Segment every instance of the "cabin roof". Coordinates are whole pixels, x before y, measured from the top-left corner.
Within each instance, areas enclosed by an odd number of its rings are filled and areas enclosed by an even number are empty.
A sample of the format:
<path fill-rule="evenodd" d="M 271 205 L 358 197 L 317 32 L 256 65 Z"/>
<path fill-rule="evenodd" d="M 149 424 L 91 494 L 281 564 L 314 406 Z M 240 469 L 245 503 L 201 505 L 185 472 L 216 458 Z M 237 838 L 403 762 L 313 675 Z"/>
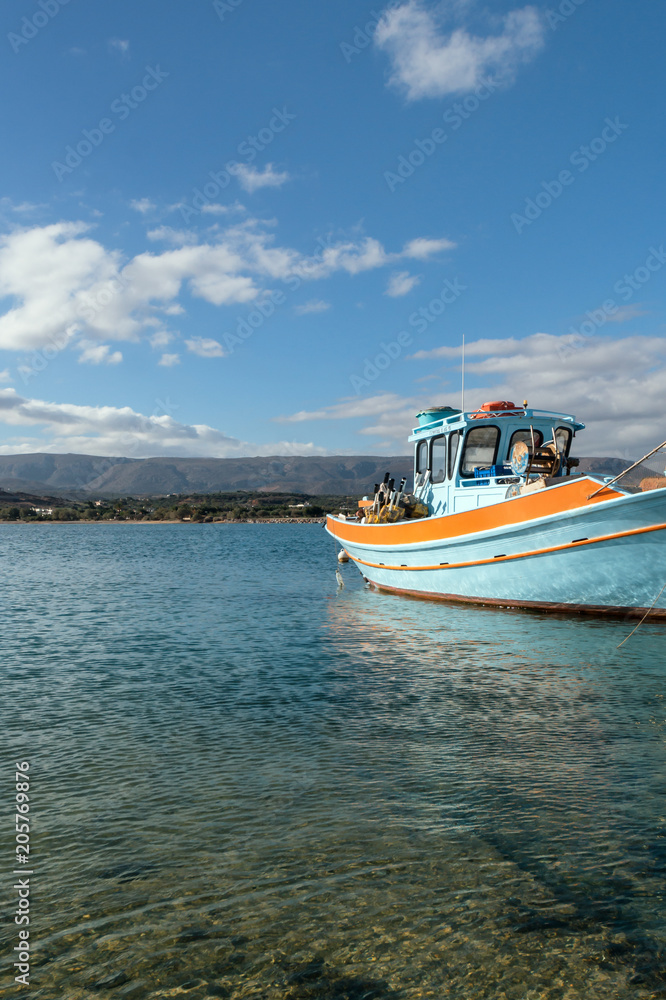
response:
<path fill-rule="evenodd" d="M 585 428 L 585 424 L 579 421 L 572 415 L 561 412 L 519 407 L 514 411 L 501 410 L 484 412 L 483 417 L 479 418 L 479 410 L 475 410 L 455 413 L 435 419 L 430 423 L 414 428 L 408 440 L 412 442 L 431 437 L 437 430 L 454 431 L 470 426 L 482 426 L 484 421 L 494 424 L 499 421 L 500 425 L 531 424 L 538 424 L 552 421 L 562 425 L 569 425 L 574 432 Z"/>

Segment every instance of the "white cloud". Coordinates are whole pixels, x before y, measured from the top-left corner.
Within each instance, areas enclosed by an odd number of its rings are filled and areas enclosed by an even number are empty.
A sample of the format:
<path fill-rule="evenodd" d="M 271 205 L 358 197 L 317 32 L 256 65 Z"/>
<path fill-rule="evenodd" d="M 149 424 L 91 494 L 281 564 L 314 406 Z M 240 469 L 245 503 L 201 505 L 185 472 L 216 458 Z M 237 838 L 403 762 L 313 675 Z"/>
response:
<path fill-rule="evenodd" d="M 408 242 L 403 249 L 403 256 L 409 258 L 421 260 L 426 260 L 435 254 L 446 250 L 450 250 L 456 247 L 455 243 L 445 238 L 437 239 L 417 238 Z"/>
<path fill-rule="evenodd" d="M 237 176 L 241 187 L 249 193 L 253 193 L 258 189 L 265 187 L 279 187 L 290 179 L 290 175 L 286 172 L 276 172 L 273 168 L 273 164 L 269 163 L 262 172 L 247 164 L 237 164 L 234 168 L 229 168 L 229 172 Z"/>
<path fill-rule="evenodd" d="M 666 338 L 632 337 L 616 340 L 599 336 L 587 338 L 538 333 L 521 339 L 483 339 L 466 345 L 466 405 L 471 409 L 490 399 L 508 399 L 520 404 L 526 396 L 532 408 L 573 414 L 586 424 L 586 429 L 577 436 L 573 451 L 577 455 L 619 456 L 633 461 L 664 440 L 663 401 L 666 397 Z M 428 388 L 423 387 L 417 396 L 404 397 L 389 392 L 366 397 L 348 397 L 314 411 L 303 411 L 276 419 L 282 423 L 298 423 L 318 420 L 358 422 L 357 434 L 375 438 L 371 448 L 405 455 L 410 447 L 406 440 L 415 424 L 415 414 L 424 407 L 445 404 L 459 406 L 460 347 L 420 353 L 414 357 L 452 359 L 455 363 L 452 369 Z"/>
<path fill-rule="evenodd" d="M 416 259 L 424 261 L 442 250 L 454 248 L 456 244 L 446 238 L 438 239 L 417 238 L 408 242 L 399 253 L 388 253 L 377 239 L 366 237 L 359 241 L 351 241 L 325 246 L 315 257 L 304 258 L 294 266 L 294 272 L 305 278 L 321 278 L 341 269 L 352 275 L 392 264 L 405 259 Z"/>
<path fill-rule="evenodd" d="M 6 369 L 0 372 L 0 383 L 5 383 L 13 381 L 10 371 Z"/>
<path fill-rule="evenodd" d="M 294 310 L 297 315 L 303 315 L 316 313 L 320 313 L 326 311 L 331 308 L 331 303 L 321 300 L 314 299 L 302 304 L 296 306 Z"/>
<path fill-rule="evenodd" d="M 159 366 L 170 367 L 180 364 L 180 358 L 178 354 L 163 353 L 158 363 Z"/>
<path fill-rule="evenodd" d="M 118 254 L 107 251 L 92 240 L 81 238 L 87 227 L 82 223 L 60 223 L 52 226 L 16 231 L 0 239 L 0 295 L 12 297 L 15 304 L 0 317 L 0 348 L 20 349 L 44 346 L 53 342 L 72 340 L 77 314 L 77 293 L 84 288 L 101 288 L 118 272 Z"/>
<path fill-rule="evenodd" d="M 473 408 L 486 400 L 507 399 L 520 403 L 526 398 L 534 408 L 573 413 L 588 426 L 576 441 L 576 455 L 607 455 L 635 459 L 663 441 L 663 401 L 666 396 L 666 339 L 655 337 L 629 337 L 618 340 L 602 337 L 559 336 L 538 333 L 521 339 L 484 339 L 466 345 L 467 406 Z M 398 399 L 384 409 L 379 420 L 362 428 L 361 433 L 376 433 L 384 438 L 393 437 L 395 447 L 405 440 L 412 426 L 417 409 L 405 407 Z M 412 405 L 459 404 L 460 347 L 418 353 L 413 357 L 450 359 L 455 362 L 451 380 L 443 383 L 440 392 L 433 388 Z M 342 416 L 344 411 L 333 406 L 325 409 L 327 420 Z M 452 383 L 455 387 L 452 394 L 448 387 Z"/>
<path fill-rule="evenodd" d="M 415 414 L 426 405 L 433 405 L 427 396 L 404 397 L 387 392 L 364 398 L 355 396 L 342 398 L 338 402 L 315 411 L 301 411 L 291 415 L 275 418 L 278 423 L 298 423 L 323 420 L 332 421 L 345 421 L 354 420 L 361 423 L 356 432 L 363 438 L 370 437 L 378 439 L 370 445 L 360 442 L 356 451 L 367 454 L 369 446 L 372 452 L 387 452 L 391 454 L 409 454 L 411 447 L 406 440 L 415 424 Z"/>
<path fill-rule="evenodd" d="M 145 197 L 140 199 L 135 199 L 130 202 L 130 206 L 135 210 L 142 214 L 146 214 L 155 210 L 157 206 L 149 198 Z"/>
<path fill-rule="evenodd" d="M 237 274 L 248 266 L 239 249 L 228 245 L 205 245 L 178 248 L 159 254 L 141 253 L 123 267 L 121 255 L 84 236 L 87 227 L 82 223 L 60 223 L 46 227 L 16 231 L 0 239 L 0 295 L 11 296 L 15 303 L 0 318 L 0 348 L 20 350 L 45 346 L 56 342 L 61 346 L 78 331 L 91 339 L 136 339 L 146 327 L 154 326 L 153 307 L 171 305 L 186 280 L 194 294 L 216 305 L 251 301 L 259 293 L 251 276 Z"/>
<path fill-rule="evenodd" d="M 201 357 L 207 358 L 222 357 L 226 356 L 226 351 L 219 342 L 211 338 L 194 337 L 185 341 L 186 346 L 189 351 Z"/>
<path fill-rule="evenodd" d="M 383 266 L 395 259 L 394 255 L 388 254 L 378 240 L 368 237 L 358 242 L 350 241 L 325 247 L 317 255 L 294 262 L 295 273 L 302 277 L 315 279 L 325 277 L 339 270 L 343 270 L 352 275 Z"/>
<path fill-rule="evenodd" d="M 108 41 L 109 50 L 119 52 L 124 59 L 129 56 L 130 43 L 128 39 L 112 38 Z"/>
<path fill-rule="evenodd" d="M 229 207 L 218 203 L 211 203 L 203 206 L 202 207 L 201 211 L 208 214 L 227 214 L 229 211 Z"/>
<path fill-rule="evenodd" d="M 162 322 L 154 314 L 176 315 L 184 310 L 178 299 L 185 286 L 190 293 L 217 307 L 251 302 L 271 289 L 274 283 L 296 276 L 309 281 L 324 279 L 338 271 L 354 275 L 409 259 L 423 260 L 453 245 L 449 240 L 419 238 L 408 242 L 400 252 L 388 252 L 379 241 L 371 237 L 328 244 L 320 252 L 307 256 L 294 249 L 275 245 L 275 238 L 259 220 L 250 219 L 215 233 L 208 242 L 171 247 L 161 252 L 143 252 L 127 261 L 118 250 L 108 249 L 89 236 L 90 227 L 84 222 L 63 222 L 41 227 L 15 229 L 0 238 L 0 299 L 7 297 L 12 302 L 0 316 L 0 349 L 26 350 L 55 345 L 60 349 L 78 337 L 93 341 L 137 340 Z M 162 228 L 151 235 L 173 235 L 176 231 Z"/>
<path fill-rule="evenodd" d="M 161 226 L 147 232 L 147 237 L 152 241 L 163 241 L 178 246 L 195 244 L 198 238 L 194 232 L 187 230 L 177 230 L 169 226 Z"/>
<path fill-rule="evenodd" d="M 85 340 L 76 345 L 81 349 L 81 353 L 78 359 L 79 363 L 100 364 L 117 364 L 123 361 L 123 355 L 119 350 L 111 353 L 109 345 L 91 343 Z"/>
<path fill-rule="evenodd" d="M 228 214 L 232 212 L 245 212 L 245 207 L 237 201 L 229 205 L 224 205 L 217 203 L 206 204 L 202 206 L 201 211 L 204 214 L 210 214 L 219 215 Z"/>
<path fill-rule="evenodd" d="M 615 313 L 606 315 L 606 321 L 614 323 L 624 323 L 645 315 L 648 315 L 648 311 L 644 309 L 640 303 L 636 303 L 618 307 Z"/>
<path fill-rule="evenodd" d="M 21 397 L 12 389 L 0 389 L 0 422 L 13 427 L 43 427 L 41 435 L 28 438 L 24 435 L 0 447 L 0 454 L 30 453 L 36 451 L 52 453 L 77 453 L 107 456 L 147 457 L 162 455 L 201 457 L 235 457 L 285 455 L 326 455 L 326 450 L 309 443 L 280 441 L 257 445 L 231 437 L 207 425 L 190 425 L 177 422 L 170 415 L 146 416 L 127 407 L 95 406 L 55 403 Z"/>
<path fill-rule="evenodd" d="M 5 196 L 0 199 L 0 210 L 5 211 L 10 211 L 19 214 L 31 213 L 47 207 L 44 204 L 32 203 L 26 201 L 16 204 L 12 200 L 10 197 Z"/>
<path fill-rule="evenodd" d="M 375 44 L 389 54 L 392 66 L 390 81 L 404 89 L 410 100 L 473 91 L 490 73 L 497 82 L 511 82 L 520 64 L 530 60 L 543 45 L 544 30 L 540 14 L 531 6 L 512 11 L 504 17 L 501 33 L 484 37 L 470 34 L 465 28 L 459 27 L 447 33 L 441 31 L 433 13 L 419 0 L 408 0 L 385 11 L 375 31 Z M 449 3 L 449 9 L 455 14 L 455 8 Z"/>
<path fill-rule="evenodd" d="M 488 384 L 486 399 L 514 398 L 521 401 L 526 395 L 532 405 L 540 408 L 574 413 L 588 426 L 577 443 L 577 453 L 638 457 L 663 440 L 663 401 L 666 396 L 666 340 L 655 337 L 632 337 L 616 340 L 599 336 L 589 338 L 536 334 L 519 341 L 514 353 L 491 354 L 465 368 Z"/>
<path fill-rule="evenodd" d="M 364 397 L 344 397 L 337 403 L 327 406 L 315 411 L 300 411 L 294 414 L 277 417 L 275 421 L 279 423 L 296 423 L 317 420 L 335 420 L 374 417 L 380 416 L 384 413 L 398 408 L 403 409 L 407 406 L 417 405 L 393 393 L 384 393 L 376 396 Z"/>
<path fill-rule="evenodd" d="M 150 346 L 155 349 L 159 349 L 168 345 L 174 337 L 169 331 L 163 330 L 159 330 L 149 337 Z"/>
<path fill-rule="evenodd" d="M 409 293 L 420 281 L 420 277 L 411 275 L 408 271 L 403 271 L 399 272 L 394 272 L 390 277 L 387 289 L 385 294 L 391 297 L 400 297 Z"/>
<path fill-rule="evenodd" d="M 466 358 L 476 355 L 495 354 L 510 354 L 516 351 L 520 342 L 516 338 L 498 339 L 487 338 L 474 342 L 470 342 L 465 345 Z M 409 357 L 418 360 L 453 359 L 461 359 L 461 345 L 449 347 L 444 346 L 430 350 L 419 351 Z"/>

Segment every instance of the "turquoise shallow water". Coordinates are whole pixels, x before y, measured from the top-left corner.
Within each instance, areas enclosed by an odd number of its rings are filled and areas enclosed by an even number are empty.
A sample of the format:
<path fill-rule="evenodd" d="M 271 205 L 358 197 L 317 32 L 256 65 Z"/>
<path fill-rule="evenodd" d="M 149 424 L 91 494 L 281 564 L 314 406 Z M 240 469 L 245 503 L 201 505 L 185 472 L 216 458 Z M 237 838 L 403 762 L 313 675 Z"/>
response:
<path fill-rule="evenodd" d="M 52 525 L 0 526 L 2 628 L 2 846 L 4 865 L 1 997 L 20 995 L 11 980 L 14 896 L 11 884 L 13 760 L 30 760 L 33 861 L 31 998 L 246 998 L 320 1000 L 432 998 L 632 998 L 666 996 L 666 816 L 666 626 L 646 624 L 620 651 L 615 648 L 635 625 L 433 604 L 368 591 L 352 565 L 341 568 L 347 587 L 336 591 L 334 545 L 319 525 Z"/>

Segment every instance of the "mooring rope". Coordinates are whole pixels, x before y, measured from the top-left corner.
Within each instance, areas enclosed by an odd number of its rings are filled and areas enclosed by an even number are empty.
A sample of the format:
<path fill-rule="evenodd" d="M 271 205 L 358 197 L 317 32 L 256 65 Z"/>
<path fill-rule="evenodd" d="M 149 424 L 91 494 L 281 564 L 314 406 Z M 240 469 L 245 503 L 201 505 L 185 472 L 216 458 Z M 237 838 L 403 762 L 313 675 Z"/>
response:
<path fill-rule="evenodd" d="M 647 611 L 641 620 L 628 636 L 616 647 L 618 649 L 634 634 L 643 623 L 655 606 L 661 595 L 666 589 L 666 582 L 658 594 L 653 603 Z"/>
<path fill-rule="evenodd" d="M 608 483 L 604 483 L 601 487 L 587 497 L 588 500 L 592 498 L 618 481 L 648 458 L 666 446 L 666 440 L 664 442 L 645 455 L 639 460 L 612 479 Z"/>

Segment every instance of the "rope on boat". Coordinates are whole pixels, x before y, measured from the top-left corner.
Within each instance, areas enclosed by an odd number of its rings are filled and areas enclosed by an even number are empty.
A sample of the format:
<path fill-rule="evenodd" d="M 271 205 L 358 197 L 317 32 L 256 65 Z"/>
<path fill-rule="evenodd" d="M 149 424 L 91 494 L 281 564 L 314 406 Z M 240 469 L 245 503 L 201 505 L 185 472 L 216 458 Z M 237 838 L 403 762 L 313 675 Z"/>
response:
<path fill-rule="evenodd" d="M 641 620 L 632 631 L 616 648 L 618 649 L 628 641 L 643 623 L 655 606 L 657 602 L 666 588 L 666 582 L 654 601 Z"/>
<path fill-rule="evenodd" d="M 586 498 L 589 500 L 605 489 L 611 486 L 616 482 L 651 456 L 666 446 L 666 440 L 664 442 L 641 458 L 641 459 L 630 466 L 614 478 L 600 487 Z"/>
<path fill-rule="evenodd" d="M 344 580 L 337 564 L 336 566 L 335 573 L 338 591 L 339 591 L 345 588 Z M 332 538 L 333 546 L 336 557 L 336 561 L 338 564 L 343 561 L 339 558 L 345 550 L 343 549 L 338 550 L 338 541 L 336 538 Z"/>

